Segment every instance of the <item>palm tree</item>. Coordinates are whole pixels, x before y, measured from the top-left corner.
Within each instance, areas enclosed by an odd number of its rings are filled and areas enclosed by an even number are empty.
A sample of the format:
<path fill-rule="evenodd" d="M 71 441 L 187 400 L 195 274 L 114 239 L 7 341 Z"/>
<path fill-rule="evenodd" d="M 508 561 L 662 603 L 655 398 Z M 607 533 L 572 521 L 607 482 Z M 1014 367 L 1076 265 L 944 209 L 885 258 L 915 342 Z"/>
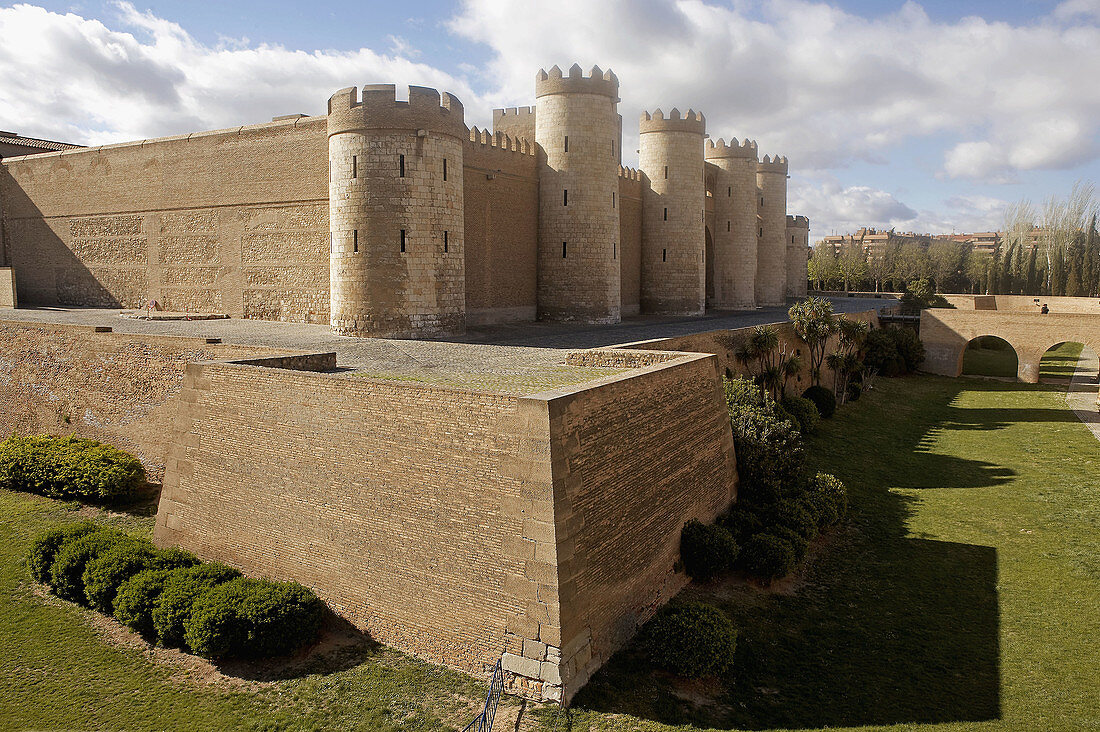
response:
<path fill-rule="evenodd" d="M 796 334 L 809 348 L 811 379 L 814 385 L 820 385 L 821 368 L 828 340 L 836 330 L 837 325 L 832 303 L 824 298 L 811 297 L 795 304 L 789 310 L 789 316 Z"/>

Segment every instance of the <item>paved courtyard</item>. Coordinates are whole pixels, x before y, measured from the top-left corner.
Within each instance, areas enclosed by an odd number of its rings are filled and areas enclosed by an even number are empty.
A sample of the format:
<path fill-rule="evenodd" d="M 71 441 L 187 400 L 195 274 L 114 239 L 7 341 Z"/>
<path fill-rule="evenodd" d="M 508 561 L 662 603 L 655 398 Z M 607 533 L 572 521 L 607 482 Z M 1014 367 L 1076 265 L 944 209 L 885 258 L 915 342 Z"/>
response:
<path fill-rule="evenodd" d="M 120 317 L 118 309 L 63 308 L 0 309 L 0 321 L 73 324 L 111 327 L 115 332 L 213 338 L 219 338 L 225 343 L 282 348 L 311 352 L 336 351 L 339 366 L 374 377 L 410 379 L 511 393 L 527 393 L 606 376 L 615 371 L 564 366 L 566 354 L 575 350 L 670 337 L 719 329 L 731 329 L 787 320 L 786 307 L 774 307 L 745 312 L 716 312 L 693 318 L 628 318 L 619 324 L 600 326 L 559 323 L 521 323 L 469 329 L 464 337 L 435 340 L 406 340 L 334 336 L 328 326 L 243 319 L 151 321 Z M 894 303 L 891 299 L 835 298 L 833 302 L 838 312 L 858 312 L 885 307 Z"/>

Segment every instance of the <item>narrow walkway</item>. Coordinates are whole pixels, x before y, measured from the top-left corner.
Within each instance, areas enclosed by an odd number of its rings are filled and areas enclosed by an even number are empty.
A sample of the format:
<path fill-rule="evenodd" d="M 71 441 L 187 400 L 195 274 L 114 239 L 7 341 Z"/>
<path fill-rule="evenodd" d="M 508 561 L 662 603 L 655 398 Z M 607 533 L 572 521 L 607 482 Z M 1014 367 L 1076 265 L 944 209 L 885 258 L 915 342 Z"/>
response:
<path fill-rule="evenodd" d="M 1097 355 L 1086 348 L 1079 358 L 1077 367 L 1066 394 L 1067 403 L 1077 416 L 1090 430 L 1100 441 L 1100 414 L 1097 403 L 1098 386 L 1097 379 Z"/>

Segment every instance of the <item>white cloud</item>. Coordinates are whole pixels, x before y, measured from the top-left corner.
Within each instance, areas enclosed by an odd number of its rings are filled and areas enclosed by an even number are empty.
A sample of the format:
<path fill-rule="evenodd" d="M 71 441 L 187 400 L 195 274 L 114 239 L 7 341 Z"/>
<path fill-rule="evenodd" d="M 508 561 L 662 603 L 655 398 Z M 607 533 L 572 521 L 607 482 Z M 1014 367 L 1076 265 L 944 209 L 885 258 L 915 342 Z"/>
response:
<path fill-rule="evenodd" d="M 854 231 L 863 226 L 887 230 L 891 228 L 920 233 L 964 232 L 995 230 L 1001 227 L 1007 202 L 997 197 L 979 194 L 955 196 L 944 201 L 938 210 L 917 209 L 905 203 L 889 192 L 866 186 L 844 186 L 833 176 L 825 174 L 810 178 L 793 178 L 789 184 L 788 209 L 810 217 L 812 239 L 817 240 L 827 235 Z"/>
<path fill-rule="evenodd" d="M 322 114 L 329 93 L 350 85 L 378 82 L 432 86 L 453 92 L 468 105 L 479 105 L 481 100 L 464 79 L 410 59 L 408 48 L 385 54 L 366 49 L 347 51 L 305 51 L 224 39 L 215 47 L 203 45 L 178 25 L 120 2 L 118 23 L 124 31 L 71 13 L 63 15 L 25 4 L 0 9 L 0 116 L 0 128 L 73 142 L 105 143 L 266 121 L 273 116 L 292 113 Z"/>
<path fill-rule="evenodd" d="M 949 177 L 1005 182 L 1017 171 L 1072 168 L 1097 156 L 1095 141 L 1100 130 L 1100 86 L 1084 81 L 1100 76 L 1100 0 L 1067 0 L 1052 17 L 1024 27 L 970 17 L 951 23 L 934 21 L 913 1 L 894 13 L 870 21 L 827 4 L 802 0 L 774 0 L 759 5 L 759 16 L 733 5 L 703 1 L 558 0 L 552 12 L 539 13 L 538 22 L 517 22 L 527 16 L 526 0 L 466 0 L 450 26 L 458 34 L 490 46 L 496 54 L 490 70 L 499 87 L 492 99 L 507 104 L 530 103 L 534 69 L 555 64 L 612 67 L 621 79 L 626 133 L 633 133 L 637 113 L 658 106 L 703 109 L 712 135 L 758 138 L 762 152 L 785 152 L 798 170 L 829 169 L 857 160 L 875 162 L 915 137 L 943 140 L 943 172 Z M 635 148 L 630 138 L 623 149 Z"/>

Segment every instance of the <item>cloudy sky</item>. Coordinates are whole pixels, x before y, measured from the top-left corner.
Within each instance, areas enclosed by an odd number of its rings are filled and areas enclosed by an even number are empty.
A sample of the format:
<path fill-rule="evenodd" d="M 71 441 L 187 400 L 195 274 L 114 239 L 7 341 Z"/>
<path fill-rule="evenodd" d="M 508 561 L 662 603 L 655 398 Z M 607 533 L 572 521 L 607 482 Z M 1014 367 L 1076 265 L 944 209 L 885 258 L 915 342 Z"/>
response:
<path fill-rule="evenodd" d="M 711 137 L 756 138 L 762 153 L 783 153 L 791 159 L 790 211 L 809 215 L 815 237 L 869 225 L 921 231 L 974 231 L 998 227 L 1005 202 L 1066 194 L 1074 181 L 1100 179 L 1100 0 L 928 0 L 924 2 L 765 0 L 520 0 L 292 2 L 272 0 L 0 3 L 0 129 L 91 145 L 257 122 L 286 113 L 322 113 L 329 93 L 344 86 L 381 82 L 428 85 L 453 92 L 464 101 L 468 126 L 489 124 L 493 107 L 533 104 L 533 77 L 538 68 L 578 63 L 614 69 L 620 79 L 627 152 L 637 147 L 637 116 L 645 109 L 680 107 L 703 110 Z"/>

